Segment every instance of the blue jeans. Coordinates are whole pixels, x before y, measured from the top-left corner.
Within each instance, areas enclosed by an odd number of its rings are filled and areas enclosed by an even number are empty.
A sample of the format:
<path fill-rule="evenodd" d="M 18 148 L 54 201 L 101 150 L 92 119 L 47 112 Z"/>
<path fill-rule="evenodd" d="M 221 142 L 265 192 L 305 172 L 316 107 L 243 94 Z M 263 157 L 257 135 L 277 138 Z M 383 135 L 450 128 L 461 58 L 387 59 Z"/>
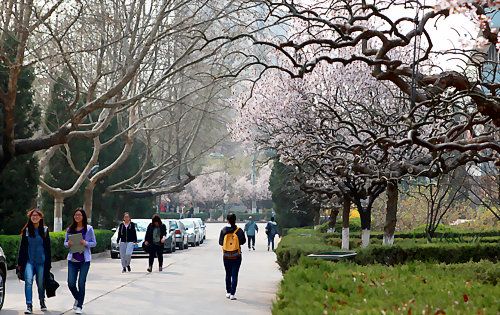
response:
<path fill-rule="evenodd" d="M 36 275 L 36 282 L 38 290 L 38 295 L 40 300 L 43 300 L 45 298 L 44 289 L 44 264 L 38 264 L 32 265 L 31 263 L 27 262 L 25 269 L 25 295 L 27 304 L 32 304 L 32 289 L 34 276 Z"/>
<path fill-rule="evenodd" d="M 230 295 L 234 295 L 236 290 L 238 279 L 238 275 L 242 260 L 240 254 L 239 258 L 235 259 L 223 259 L 225 269 L 226 273 L 225 281 L 226 283 L 226 292 L 232 294 Z"/>
<path fill-rule="evenodd" d="M 77 307 L 82 307 L 84 301 L 85 293 L 85 287 L 87 275 L 90 267 L 90 262 L 76 262 L 68 261 L 68 286 L 73 296 L 77 301 Z M 76 284 L 77 282 L 77 277 L 78 277 L 78 290 Z M 79 272 L 79 278 L 78 274 Z"/>
<path fill-rule="evenodd" d="M 274 250 L 274 239 L 275 235 L 271 235 L 273 236 L 270 235 L 272 234 L 268 235 L 268 249 L 272 243 L 272 250 Z"/>

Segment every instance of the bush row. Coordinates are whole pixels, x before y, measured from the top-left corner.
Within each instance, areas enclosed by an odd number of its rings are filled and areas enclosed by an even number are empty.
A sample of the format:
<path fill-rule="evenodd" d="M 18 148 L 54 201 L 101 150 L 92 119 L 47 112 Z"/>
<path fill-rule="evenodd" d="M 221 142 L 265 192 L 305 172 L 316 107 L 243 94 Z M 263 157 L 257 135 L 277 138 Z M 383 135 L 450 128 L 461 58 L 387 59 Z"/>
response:
<path fill-rule="evenodd" d="M 433 239 L 447 238 L 452 239 L 458 239 L 462 237 L 487 237 L 500 236 L 500 230 L 485 230 L 481 231 L 467 230 L 460 230 L 448 228 L 441 228 L 436 231 Z M 408 232 L 396 232 L 394 235 L 395 238 L 427 238 L 425 231 L 420 228 L 417 228 L 413 230 Z M 371 232 L 371 238 L 383 239 L 384 232 Z M 360 233 L 353 233 L 361 230 L 361 228 L 352 230 L 350 226 L 350 237 L 360 238 Z M 335 232 L 329 234 L 333 236 L 341 237 L 342 226 L 336 227 Z M 322 224 L 319 229 L 322 232 L 326 232 L 327 228 L 327 224 Z"/>
<path fill-rule="evenodd" d="M 498 280 L 500 276 L 500 270 L 493 262 L 485 261 L 451 265 L 439 264 L 413 263 L 391 267 L 378 265 L 362 266 L 351 263 L 334 263 L 302 258 L 297 266 L 290 269 L 284 276 L 277 297 L 277 301 L 273 303 L 272 314 L 403 314 L 498 314 Z"/>
<path fill-rule="evenodd" d="M 17 264 L 17 259 L 19 247 L 21 239 L 21 235 L 0 235 L 0 245 L 4 251 L 6 256 L 8 266 L 9 270 L 15 268 Z M 51 255 L 52 261 L 66 259 L 68 253 L 68 249 L 64 247 L 65 231 L 60 232 L 50 232 L 51 244 Z M 97 243 L 96 247 L 92 248 L 92 253 L 102 252 L 110 248 L 110 240 L 113 234 L 113 232 L 109 230 L 94 230 Z"/>
<path fill-rule="evenodd" d="M 380 240 L 371 240 L 371 245 L 366 248 L 359 248 L 361 244 L 360 239 L 350 238 L 350 247 L 357 252 L 355 262 L 363 265 L 377 263 L 394 265 L 414 261 L 431 261 L 449 263 L 476 261 L 483 259 L 496 262 L 499 258 L 500 244 L 497 239 L 486 239 L 490 242 L 456 243 L 433 243 L 427 244 L 425 239 L 420 239 L 416 242 L 408 239 L 395 239 L 395 244 L 391 246 L 382 245 Z M 296 264 L 301 257 L 309 254 L 330 251 L 338 251 L 341 246 L 341 239 L 312 229 L 290 229 L 287 236 L 282 238 L 276 251 L 277 261 L 283 273 Z"/>

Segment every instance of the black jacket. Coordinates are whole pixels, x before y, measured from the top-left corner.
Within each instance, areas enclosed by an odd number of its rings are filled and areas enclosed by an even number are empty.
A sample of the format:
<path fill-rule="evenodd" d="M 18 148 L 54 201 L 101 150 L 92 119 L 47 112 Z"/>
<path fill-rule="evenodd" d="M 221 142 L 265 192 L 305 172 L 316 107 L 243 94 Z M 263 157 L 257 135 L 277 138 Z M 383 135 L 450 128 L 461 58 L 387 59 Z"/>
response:
<path fill-rule="evenodd" d="M 154 224 L 152 223 L 151 222 L 148 226 L 145 236 L 145 238 L 144 240 L 148 242 L 148 246 L 149 245 L 153 244 L 153 232 Z M 162 223 L 160 226 L 160 238 L 162 238 L 167 235 L 166 229 L 166 225 Z"/>
<path fill-rule="evenodd" d="M 122 242 L 132 242 L 136 243 L 137 241 L 137 235 L 135 225 L 133 222 L 130 222 L 129 226 L 125 228 L 125 224 L 123 222 L 119 224 L 118 230 L 118 234 L 117 243 Z"/>
<path fill-rule="evenodd" d="M 224 239 L 225 235 L 229 233 L 233 233 L 236 229 L 235 227 L 227 226 L 221 230 L 219 241 L 220 246 L 223 246 Z M 246 238 L 243 229 L 240 228 L 236 233 L 237 237 L 238 235 L 239 243 L 240 247 L 246 243 Z"/>
<path fill-rule="evenodd" d="M 45 236 L 43 239 L 43 244 L 45 257 L 44 270 L 44 282 L 48 281 L 49 277 L 49 272 L 51 268 L 51 246 L 49 232 L 48 228 L 44 227 Z M 24 234 L 23 232 L 21 236 L 21 241 L 19 249 L 18 260 L 18 266 L 20 266 L 22 274 L 24 274 L 25 268 L 29 258 L 28 255 L 28 229 L 26 229 Z"/>

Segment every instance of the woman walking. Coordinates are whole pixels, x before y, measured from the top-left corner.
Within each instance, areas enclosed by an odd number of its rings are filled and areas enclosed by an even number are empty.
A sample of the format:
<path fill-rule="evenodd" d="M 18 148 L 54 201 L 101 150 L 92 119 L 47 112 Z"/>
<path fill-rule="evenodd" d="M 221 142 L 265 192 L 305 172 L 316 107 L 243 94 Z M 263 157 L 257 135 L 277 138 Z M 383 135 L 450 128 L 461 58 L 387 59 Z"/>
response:
<path fill-rule="evenodd" d="M 123 218 L 123 222 L 119 224 L 118 230 L 117 245 L 120 249 L 120 255 L 122 267 L 122 273 L 124 273 L 128 270 L 130 273 L 131 269 L 130 264 L 133 251 L 134 245 L 137 246 L 137 237 L 135 225 L 131 220 L 129 213 L 125 211 Z"/>
<path fill-rule="evenodd" d="M 148 272 L 152 272 L 152 267 L 154 262 L 155 254 L 158 258 L 159 268 L 160 273 L 162 271 L 163 259 L 163 251 L 166 235 L 166 226 L 162 222 L 159 216 L 156 213 L 152 218 L 152 223 L 149 224 L 145 235 L 145 245 L 149 247 L 149 266 L 147 270 Z"/>
<path fill-rule="evenodd" d="M 81 208 L 77 208 L 74 212 L 72 224 L 67 228 L 65 238 L 64 246 L 70 249 L 67 259 L 68 259 L 68 286 L 75 300 L 73 307 L 77 314 L 82 314 L 82 310 L 85 294 L 85 287 L 87 275 L 90 267 L 91 256 L 91 252 L 90 248 L 96 246 L 96 240 L 92 226 L 87 224 L 87 217 L 85 211 Z M 69 235 L 75 235 L 80 233 L 82 236 L 80 243 L 84 248 L 83 252 L 73 252 L 71 248 L 75 244 L 69 240 Z M 77 286 L 77 277 L 78 279 L 78 289 Z"/>
<path fill-rule="evenodd" d="M 25 281 L 25 294 L 27 309 L 24 314 L 33 314 L 32 290 L 34 277 L 36 276 L 36 281 L 41 310 L 46 312 L 45 297 L 45 281 L 49 279 L 49 272 L 51 268 L 51 248 L 48 227 L 44 226 L 43 214 L 40 210 L 34 209 L 28 212 L 28 220 L 21 232 L 21 240 L 18 258 L 18 270 L 24 275 Z"/>
<path fill-rule="evenodd" d="M 226 286 L 226 297 L 232 300 L 236 300 L 235 293 L 238 280 L 238 275 L 242 260 L 241 250 L 241 246 L 245 244 L 246 240 L 243 230 L 236 226 L 236 216 L 233 212 L 227 215 L 227 222 L 230 224 L 222 229 L 220 234 L 219 243 L 223 248 L 223 261 L 226 274 L 225 278 Z"/>

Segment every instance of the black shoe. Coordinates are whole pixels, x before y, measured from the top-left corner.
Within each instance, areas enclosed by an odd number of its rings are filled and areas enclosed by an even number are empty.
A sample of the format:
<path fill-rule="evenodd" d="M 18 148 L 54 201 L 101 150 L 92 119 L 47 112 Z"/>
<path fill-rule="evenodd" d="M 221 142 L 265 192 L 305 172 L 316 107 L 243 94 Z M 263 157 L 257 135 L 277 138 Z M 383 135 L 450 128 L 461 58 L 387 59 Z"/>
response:
<path fill-rule="evenodd" d="M 46 308 L 45 301 L 42 299 L 41 298 L 40 303 L 41 311 L 47 311 L 47 306 Z"/>
<path fill-rule="evenodd" d="M 255 247 L 251 247 L 253 248 L 254 251 L 255 249 Z"/>
<path fill-rule="evenodd" d="M 122 273 L 126 273 L 126 271 L 127 271 L 125 267 L 123 267 L 122 272 Z"/>
<path fill-rule="evenodd" d="M 23 313 L 26 314 L 32 314 L 33 312 L 33 308 L 32 304 L 27 304 L 27 310 Z"/>
<path fill-rule="evenodd" d="M 131 269 L 131 268 L 128 264 L 127 269 L 130 273 Z"/>

